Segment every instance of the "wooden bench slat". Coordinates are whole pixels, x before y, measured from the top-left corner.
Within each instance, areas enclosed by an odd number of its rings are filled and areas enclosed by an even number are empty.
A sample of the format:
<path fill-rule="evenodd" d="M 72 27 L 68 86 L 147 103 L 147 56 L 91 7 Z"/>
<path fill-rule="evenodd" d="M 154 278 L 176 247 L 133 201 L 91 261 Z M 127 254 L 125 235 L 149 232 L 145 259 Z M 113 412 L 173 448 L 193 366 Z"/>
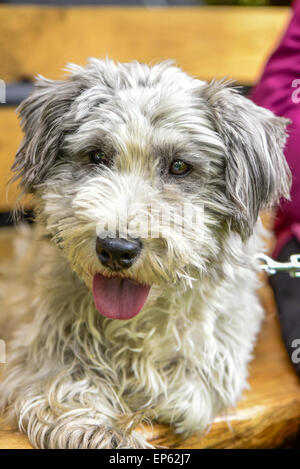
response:
<path fill-rule="evenodd" d="M 11 179 L 12 174 L 10 169 L 14 159 L 14 157 L 22 138 L 22 132 L 19 126 L 16 113 L 14 108 L 0 108 L 0 130 L 1 128 L 0 137 L 0 212 L 7 211 L 12 207 L 17 195 L 17 184 L 14 184 L 8 187 L 7 183 Z"/>
<path fill-rule="evenodd" d="M 250 84 L 256 80 L 266 58 L 274 46 L 287 23 L 290 13 L 287 7 L 214 7 L 184 8 L 108 8 L 102 7 L 62 8 L 27 6 L 0 6 L 0 78 L 9 81 L 15 81 L 23 77 L 31 77 L 39 73 L 51 78 L 58 78 L 62 76 L 61 70 L 67 62 L 85 64 L 88 56 L 102 57 L 109 56 L 120 61 L 129 61 L 135 59 L 144 62 L 158 61 L 173 58 L 188 72 L 204 79 L 231 77 L 243 83 Z"/>

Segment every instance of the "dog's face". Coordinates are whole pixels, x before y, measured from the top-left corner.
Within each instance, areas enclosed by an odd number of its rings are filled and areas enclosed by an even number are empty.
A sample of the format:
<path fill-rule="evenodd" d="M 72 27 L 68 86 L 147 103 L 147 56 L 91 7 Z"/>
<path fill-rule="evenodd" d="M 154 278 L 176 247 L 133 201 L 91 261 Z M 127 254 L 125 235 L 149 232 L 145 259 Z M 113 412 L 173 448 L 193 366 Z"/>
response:
<path fill-rule="evenodd" d="M 25 137 L 16 157 L 14 168 L 25 192 L 34 192 L 37 202 L 37 216 L 70 263 L 71 267 L 93 292 L 97 309 L 109 318 L 128 319 L 139 312 L 150 295 L 160 294 L 167 285 L 180 283 L 190 287 L 193 280 L 212 273 L 217 258 L 219 266 L 226 239 L 234 234 L 244 240 L 250 236 L 260 209 L 273 203 L 281 196 L 289 196 L 289 172 L 282 151 L 285 141 L 285 120 L 276 117 L 270 112 L 258 107 L 223 82 L 204 83 L 190 77 L 168 62 L 150 67 L 139 63 L 121 64 L 93 59 L 86 68 L 71 66 L 69 79 L 59 82 L 39 78 L 34 93 L 19 106 Z"/>

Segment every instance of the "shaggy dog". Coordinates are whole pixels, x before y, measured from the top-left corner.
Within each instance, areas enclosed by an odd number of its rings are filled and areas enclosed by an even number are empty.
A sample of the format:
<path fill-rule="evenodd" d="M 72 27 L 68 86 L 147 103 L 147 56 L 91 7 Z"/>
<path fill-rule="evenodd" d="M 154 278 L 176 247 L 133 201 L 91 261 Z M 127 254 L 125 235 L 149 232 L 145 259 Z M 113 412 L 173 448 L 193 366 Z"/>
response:
<path fill-rule="evenodd" d="M 217 414 L 236 403 L 247 384 L 247 367 L 263 314 L 255 292 L 257 288 L 254 255 L 262 247 L 257 228 L 258 212 L 289 193 L 289 171 L 282 152 L 287 121 L 252 103 L 224 81 L 203 82 L 189 76 L 169 62 L 149 66 L 135 62 L 122 64 L 107 60 L 91 59 L 86 67 L 70 65 L 66 81 L 53 81 L 39 77 L 33 92 L 21 105 L 19 110 L 25 135 L 13 167 L 24 193 L 33 193 L 36 223 L 29 243 L 23 243 L 9 279 L 1 284 L 2 297 L 1 314 L 3 321 L 0 338 L 7 329 L 7 362 L 0 390 L 0 405 L 7 423 L 16 422 L 19 429 L 26 433 L 34 446 L 42 448 L 141 448 L 152 447 L 135 427 L 146 419 L 166 423 L 184 437 L 194 432 L 202 432 Z M 185 224 L 182 207 L 192 207 L 192 218 Z M 151 221 L 155 233 L 142 231 L 146 219 Z M 168 220 L 160 214 L 172 213 Z"/>

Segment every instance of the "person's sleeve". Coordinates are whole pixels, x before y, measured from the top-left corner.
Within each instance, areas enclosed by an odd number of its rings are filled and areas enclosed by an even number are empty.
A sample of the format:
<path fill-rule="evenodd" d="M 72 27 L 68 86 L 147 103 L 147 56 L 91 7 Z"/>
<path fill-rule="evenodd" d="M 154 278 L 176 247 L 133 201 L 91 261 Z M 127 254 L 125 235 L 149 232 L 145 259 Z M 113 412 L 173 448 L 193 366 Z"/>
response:
<path fill-rule="evenodd" d="M 251 97 L 254 102 L 259 105 L 269 109 L 279 116 L 283 116 L 290 119 L 291 123 L 288 127 L 288 131 L 289 137 L 285 149 L 285 155 L 292 172 L 293 179 L 291 195 L 291 202 L 283 202 L 279 211 L 275 227 L 276 234 L 280 237 L 282 234 L 286 238 L 291 235 L 296 235 L 299 240 L 300 234 L 300 0 L 296 0 L 292 6 L 292 16 L 289 24 L 277 48 L 271 56 L 266 65 L 263 73 L 259 81 L 253 91 Z"/>
<path fill-rule="evenodd" d="M 296 93 L 300 86 L 300 0 L 296 0 L 293 4 L 293 14 L 289 24 L 278 47 L 271 56 L 266 65 L 262 76 L 252 92 L 252 97 L 253 101 L 260 105 L 272 110 L 276 115 L 283 115 L 299 113 L 299 108 L 298 103 L 294 102 L 293 97 L 300 99 L 300 92 Z"/>

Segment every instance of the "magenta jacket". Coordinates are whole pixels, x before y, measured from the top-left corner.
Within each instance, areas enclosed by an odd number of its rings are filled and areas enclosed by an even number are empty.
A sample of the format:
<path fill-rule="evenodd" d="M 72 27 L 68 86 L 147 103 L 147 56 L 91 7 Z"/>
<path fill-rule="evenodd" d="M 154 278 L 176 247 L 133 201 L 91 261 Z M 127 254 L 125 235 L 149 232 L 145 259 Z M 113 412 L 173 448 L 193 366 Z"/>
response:
<path fill-rule="evenodd" d="M 277 244 L 273 255 L 276 257 L 285 243 L 294 236 L 300 241 L 300 0 L 295 0 L 292 6 L 293 10 L 293 15 L 286 31 L 277 48 L 270 58 L 265 67 L 262 77 L 254 89 L 251 97 L 255 103 L 271 110 L 277 115 L 289 118 L 292 122 L 288 128 L 289 136 L 285 150 L 285 155 L 292 172 L 293 178 L 291 197 L 291 201 L 283 201 L 278 211 L 275 223 L 275 231 L 277 239 Z"/>

